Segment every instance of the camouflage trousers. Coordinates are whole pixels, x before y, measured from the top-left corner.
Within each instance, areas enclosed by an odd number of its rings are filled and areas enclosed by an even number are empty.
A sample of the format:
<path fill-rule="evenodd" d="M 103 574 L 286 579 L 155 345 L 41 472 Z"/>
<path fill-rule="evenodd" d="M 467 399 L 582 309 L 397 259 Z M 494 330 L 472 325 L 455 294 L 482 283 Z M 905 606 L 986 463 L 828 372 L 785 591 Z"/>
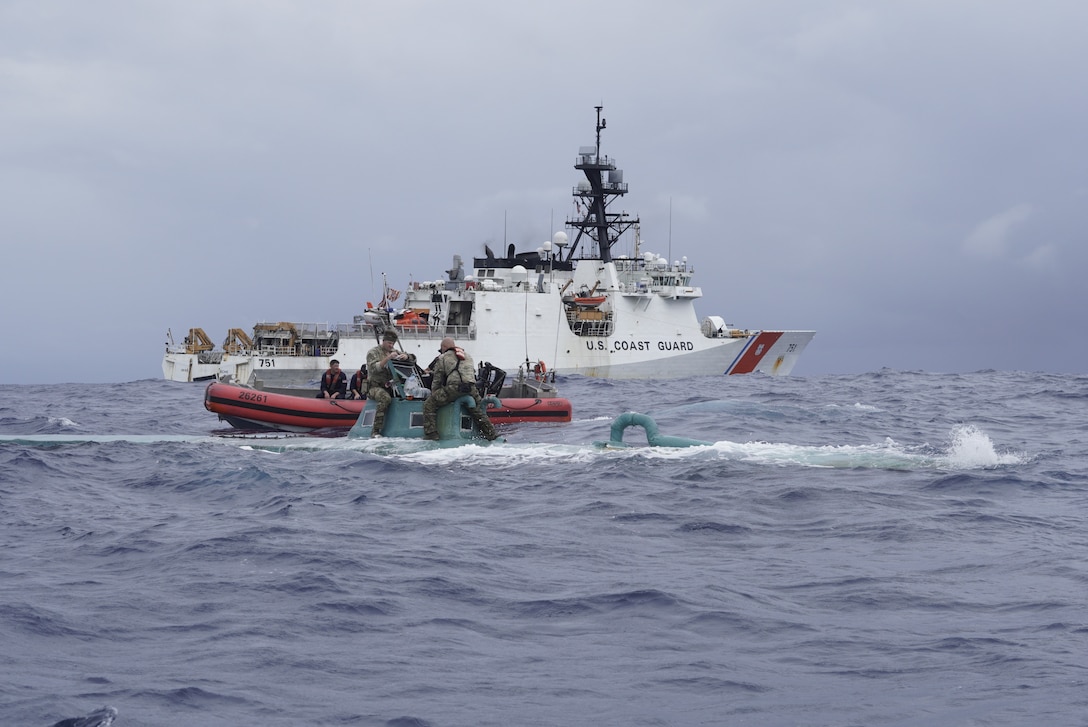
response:
<path fill-rule="evenodd" d="M 466 394 L 459 391 L 459 385 L 447 385 L 435 388 L 424 402 L 423 411 L 423 420 L 424 436 L 438 436 L 437 417 L 438 408 L 455 401 Z M 474 384 L 469 393 L 475 401 L 476 407 L 467 409 L 469 414 L 484 437 L 490 440 L 497 438 L 497 433 L 492 423 L 485 412 L 485 406 Z"/>
<path fill-rule="evenodd" d="M 368 389 L 367 394 L 367 398 L 374 401 L 376 405 L 376 409 L 371 436 L 381 435 L 384 428 L 384 424 L 385 416 L 392 399 L 391 395 L 388 389 L 383 386 L 373 386 Z"/>

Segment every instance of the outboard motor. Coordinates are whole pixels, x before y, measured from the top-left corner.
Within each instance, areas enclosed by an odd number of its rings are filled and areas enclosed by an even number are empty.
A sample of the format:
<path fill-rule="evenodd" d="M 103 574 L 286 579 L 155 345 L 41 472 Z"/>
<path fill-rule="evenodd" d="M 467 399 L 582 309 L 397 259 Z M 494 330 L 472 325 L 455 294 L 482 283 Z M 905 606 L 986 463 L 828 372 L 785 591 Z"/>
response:
<path fill-rule="evenodd" d="M 489 362 L 482 362 L 478 365 L 477 384 L 477 388 L 482 397 L 498 395 L 502 388 L 506 375 L 505 371 L 493 365 Z"/>

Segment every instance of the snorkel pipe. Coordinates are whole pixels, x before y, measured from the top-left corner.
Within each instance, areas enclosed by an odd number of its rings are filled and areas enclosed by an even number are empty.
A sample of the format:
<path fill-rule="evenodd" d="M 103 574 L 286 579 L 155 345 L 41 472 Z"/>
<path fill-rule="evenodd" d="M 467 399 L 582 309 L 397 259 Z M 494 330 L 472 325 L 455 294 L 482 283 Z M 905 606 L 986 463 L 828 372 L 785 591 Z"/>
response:
<path fill-rule="evenodd" d="M 703 441 L 660 434 L 657 424 L 649 415 L 633 412 L 627 412 L 617 417 L 613 422 L 610 429 L 610 441 L 605 445 L 612 447 L 627 447 L 623 440 L 624 430 L 632 426 L 641 426 L 645 432 L 649 446 L 672 447 L 706 446 L 712 443 Z"/>

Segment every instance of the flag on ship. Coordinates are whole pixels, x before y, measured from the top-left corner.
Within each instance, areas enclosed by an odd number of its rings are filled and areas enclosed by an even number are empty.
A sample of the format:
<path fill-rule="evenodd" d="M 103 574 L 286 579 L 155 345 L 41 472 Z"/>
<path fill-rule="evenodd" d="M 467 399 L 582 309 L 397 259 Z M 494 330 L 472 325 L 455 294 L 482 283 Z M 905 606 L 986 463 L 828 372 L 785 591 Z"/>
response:
<path fill-rule="evenodd" d="M 383 272 L 383 295 L 381 300 L 377 306 L 381 309 L 389 309 L 392 305 L 400 296 L 402 291 L 396 289 L 389 286 L 388 285 Z"/>

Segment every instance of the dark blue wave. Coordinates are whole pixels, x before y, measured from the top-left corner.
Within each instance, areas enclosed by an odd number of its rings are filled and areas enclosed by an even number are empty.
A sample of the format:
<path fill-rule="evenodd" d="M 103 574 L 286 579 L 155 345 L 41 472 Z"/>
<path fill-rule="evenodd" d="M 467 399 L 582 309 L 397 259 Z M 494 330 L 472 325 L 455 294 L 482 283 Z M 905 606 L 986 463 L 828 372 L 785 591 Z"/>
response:
<path fill-rule="evenodd" d="M 806 378 L 706 377 L 678 383 L 561 379 L 559 389 L 575 403 L 572 424 L 510 428 L 508 445 L 437 451 L 372 449 L 335 438 L 297 447 L 298 439 L 221 437 L 222 424 L 202 408 L 203 387 L 154 382 L 0 388 L 0 631 L 4 634 L 0 724 L 48 725 L 110 704 L 120 712 L 116 724 L 409 725 L 576 724 L 1078 724 L 1086 706 L 1081 653 L 1088 652 L 1083 613 L 1088 466 L 1083 458 L 1088 377 L 996 372 L 949 375 L 888 369 L 865 374 Z M 626 410 L 650 411 L 666 434 L 716 443 L 692 450 L 600 449 L 613 417 Z"/>

